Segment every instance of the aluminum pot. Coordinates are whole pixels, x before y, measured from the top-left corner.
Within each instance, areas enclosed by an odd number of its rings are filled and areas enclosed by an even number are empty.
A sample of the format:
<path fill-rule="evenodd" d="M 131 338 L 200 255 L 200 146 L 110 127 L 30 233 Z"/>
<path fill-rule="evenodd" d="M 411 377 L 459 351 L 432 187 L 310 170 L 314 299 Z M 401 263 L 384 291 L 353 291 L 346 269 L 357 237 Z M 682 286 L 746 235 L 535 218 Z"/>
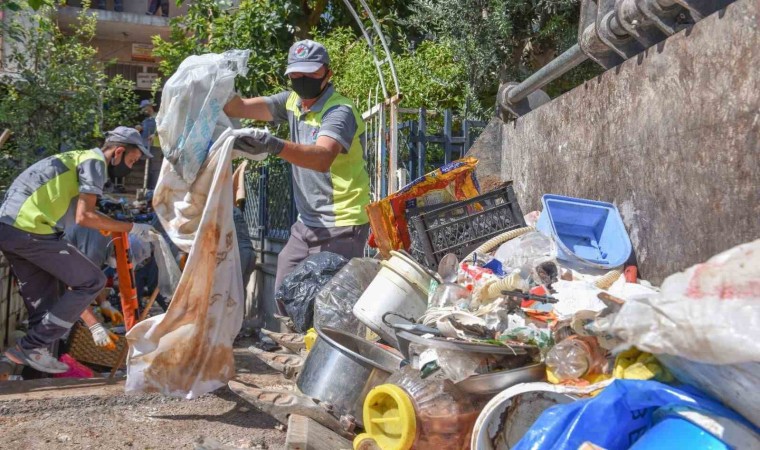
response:
<path fill-rule="evenodd" d="M 374 387 L 383 383 L 392 373 L 401 367 L 402 357 L 371 342 L 353 335 L 334 329 L 325 327 L 317 330 L 318 338 L 309 353 L 297 380 L 297 386 L 302 393 L 319 401 L 324 404 L 329 404 L 328 407 L 335 416 L 351 416 L 355 422 L 361 425 L 363 402 L 368 392 Z"/>

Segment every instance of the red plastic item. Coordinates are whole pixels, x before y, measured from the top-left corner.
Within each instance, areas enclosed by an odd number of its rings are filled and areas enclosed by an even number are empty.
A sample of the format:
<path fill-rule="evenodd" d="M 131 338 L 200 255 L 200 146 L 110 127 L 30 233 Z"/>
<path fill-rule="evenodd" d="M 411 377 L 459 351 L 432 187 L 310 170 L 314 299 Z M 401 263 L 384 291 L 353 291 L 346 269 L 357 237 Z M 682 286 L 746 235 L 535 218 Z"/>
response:
<path fill-rule="evenodd" d="M 638 278 L 637 267 L 633 265 L 630 265 L 624 268 L 624 276 L 627 283 L 634 283 L 634 284 L 638 282 Z"/>
<path fill-rule="evenodd" d="M 59 360 L 69 366 L 69 371 L 59 374 L 54 374 L 54 378 L 94 378 L 94 372 L 86 366 L 80 363 L 68 354 L 64 354 L 60 356 Z"/>

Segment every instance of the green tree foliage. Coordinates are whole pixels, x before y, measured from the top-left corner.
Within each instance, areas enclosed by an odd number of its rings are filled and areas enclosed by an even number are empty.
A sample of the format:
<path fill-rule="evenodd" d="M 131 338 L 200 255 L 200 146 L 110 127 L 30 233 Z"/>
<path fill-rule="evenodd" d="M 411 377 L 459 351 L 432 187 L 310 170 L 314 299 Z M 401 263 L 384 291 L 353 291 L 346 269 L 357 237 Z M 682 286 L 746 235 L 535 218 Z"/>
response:
<path fill-rule="evenodd" d="M 466 62 L 470 98 L 486 113 L 492 107 L 499 82 L 522 80 L 576 42 L 577 27 L 579 16 L 579 0 L 414 0 L 411 8 L 413 13 L 406 22 L 411 28 L 409 33 L 416 33 L 428 39 L 452 41 L 456 57 Z M 598 71 L 588 64 L 548 88 L 550 95 L 556 95 L 582 82 L 582 78 L 590 76 Z"/>
<path fill-rule="evenodd" d="M 10 129 L 13 135 L 0 151 L 0 191 L 4 189 L 21 170 L 40 158 L 66 149 L 89 148 L 102 142 L 104 128 L 122 124 L 133 125 L 137 121 L 138 104 L 131 84 L 120 78 L 107 83 L 102 64 L 96 60 L 97 50 L 89 44 L 95 32 L 95 18 L 83 10 L 79 17 L 78 26 L 73 29 L 71 34 L 64 34 L 52 17 L 50 8 L 44 6 L 36 12 L 26 9 L 11 20 L 5 32 L 5 37 L 10 45 L 10 51 L 6 56 L 6 73 L 0 80 L 0 129 Z"/>
<path fill-rule="evenodd" d="M 452 47 L 446 42 L 425 41 L 415 49 L 393 53 L 393 58 L 399 78 L 400 89 L 404 96 L 403 105 L 408 108 L 424 107 L 441 109 L 450 108 L 457 108 L 463 105 L 466 86 L 466 69 L 462 63 L 455 59 Z M 317 37 L 326 47 L 331 57 L 331 62 L 336 88 L 345 95 L 364 105 L 371 91 L 380 89 L 378 76 L 370 50 L 365 40 L 357 37 L 350 28 L 339 28 L 326 35 Z M 384 76 L 391 95 L 395 94 L 389 66 L 383 66 Z"/>
<path fill-rule="evenodd" d="M 237 8 L 233 8 L 226 2 L 213 0 L 199 0 L 191 3 L 187 15 L 171 19 L 171 31 L 169 40 L 164 40 L 159 36 L 154 37 L 154 54 L 161 58 L 160 71 L 165 78 L 169 77 L 187 56 L 208 53 L 218 53 L 233 49 L 251 49 L 248 76 L 244 79 L 239 79 L 237 87 L 244 96 L 262 95 L 275 92 L 283 85 L 287 49 L 292 43 L 294 30 L 290 23 L 295 13 L 291 3 L 273 0 L 241 0 Z"/>

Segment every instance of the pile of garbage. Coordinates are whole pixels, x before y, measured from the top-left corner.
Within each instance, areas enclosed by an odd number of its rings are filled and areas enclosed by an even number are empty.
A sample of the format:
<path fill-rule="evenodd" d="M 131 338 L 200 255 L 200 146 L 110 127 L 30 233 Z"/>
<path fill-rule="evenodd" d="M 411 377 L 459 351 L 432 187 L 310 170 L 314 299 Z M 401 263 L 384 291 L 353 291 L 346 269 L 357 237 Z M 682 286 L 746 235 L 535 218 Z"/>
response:
<path fill-rule="evenodd" d="M 378 257 L 349 260 L 325 252 L 311 257 L 295 270 L 277 293 L 300 334 L 267 333 L 295 354 L 270 353 L 251 348 L 262 360 L 296 378 L 298 390 L 285 393 L 298 410 L 353 441 L 356 449 L 477 449 L 760 448 L 760 398 L 754 389 L 760 381 L 760 240 L 735 247 L 681 273 L 668 277 L 660 288 L 638 278 L 632 246 L 617 208 L 611 203 L 544 194 L 542 210 L 523 215 L 510 184 L 480 195 L 472 171 L 475 161 L 463 159 L 428 175 L 369 208 L 374 244 L 379 250 Z M 277 407 L 262 404 L 264 396 L 233 382 L 229 387 L 278 418 Z"/>

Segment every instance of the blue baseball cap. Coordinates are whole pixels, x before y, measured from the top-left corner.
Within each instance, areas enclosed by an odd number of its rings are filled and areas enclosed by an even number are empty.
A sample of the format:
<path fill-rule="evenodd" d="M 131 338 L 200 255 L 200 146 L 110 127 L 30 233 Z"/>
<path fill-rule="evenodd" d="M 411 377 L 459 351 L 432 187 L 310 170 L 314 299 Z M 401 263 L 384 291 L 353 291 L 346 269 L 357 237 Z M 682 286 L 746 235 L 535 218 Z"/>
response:
<path fill-rule="evenodd" d="M 120 126 L 106 133 L 105 143 L 118 143 L 132 145 L 138 147 L 143 154 L 144 158 L 151 158 L 153 156 L 145 145 L 141 135 L 136 129 L 124 126 Z"/>
<path fill-rule="evenodd" d="M 148 99 L 145 99 L 140 102 L 140 109 L 142 109 L 148 106 L 154 106 L 152 101 Z"/>
<path fill-rule="evenodd" d="M 312 73 L 316 72 L 324 65 L 329 65 L 330 61 L 327 49 L 320 43 L 310 40 L 303 40 L 297 42 L 291 46 L 288 55 L 288 63 L 285 75 L 295 72 L 306 73 Z"/>

